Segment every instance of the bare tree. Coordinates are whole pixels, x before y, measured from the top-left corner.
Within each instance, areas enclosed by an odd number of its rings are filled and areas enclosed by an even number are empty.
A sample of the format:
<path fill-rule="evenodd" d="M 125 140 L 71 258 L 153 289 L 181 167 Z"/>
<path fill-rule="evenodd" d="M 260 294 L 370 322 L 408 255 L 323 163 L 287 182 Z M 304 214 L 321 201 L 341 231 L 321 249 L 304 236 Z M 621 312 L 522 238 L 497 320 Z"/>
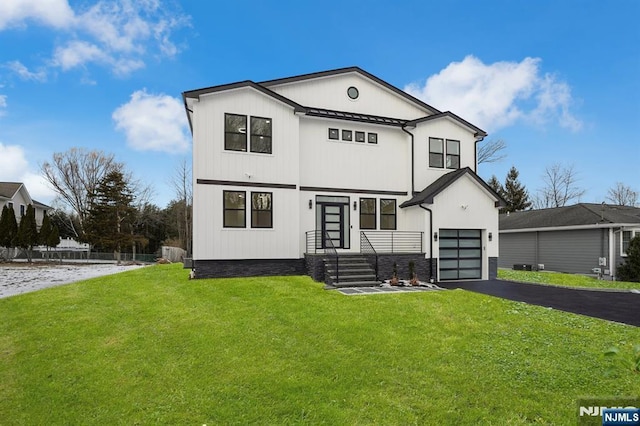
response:
<path fill-rule="evenodd" d="M 547 208 L 562 207 L 575 201 L 579 201 L 584 194 L 585 190 L 577 186 L 578 177 L 574 165 L 564 166 L 560 163 L 556 163 L 546 167 L 542 178 L 545 184 L 544 187 L 538 190 L 538 194 L 534 198 L 534 204 L 535 208 Z"/>
<path fill-rule="evenodd" d="M 57 193 L 60 199 L 77 215 L 80 229 L 75 230 L 78 238 L 84 234 L 84 228 L 90 205 L 90 194 L 94 193 L 100 181 L 108 172 L 122 168 L 122 164 L 115 161 L 113 154 L 107 154 L 102 151 L 93 150 L 89 151 L 83 148 L 73 148 L 65 152 L 54 153 L 52 162 L 46 162 L 41 165 L 41 171 L 43 176 Z"/>
<path fill-rule="evenodd" d="M 493 140 L 489 140 L 484 144 L 478 145 L 477 156 L 477 164 L 486 163 L 491 163 L 498 162 L 506 158 L 506 153 L 503 152 L 507 146 L 505 141 L 501 139 L 497 139 Z"/>
<path fill-rule="evenodd" d="M 638 202 L 638 191 L 634 191 L 631 187 L 627 186 L 620 182 L 616 182 L 615 186 L 608 189 L 608 192 L 606 198 L 608 200 L 613 204 L 624 206 L 636 206 Z"/>
<path fill-rule="evenodd" d="M 174 188 L 176 197 L 181 206 L 181 210 L 177 218 L 178 222 L 177 227 L 179 235 L 179 239 L 183 242 L 185 250 L 190 254 L 192 242 L 192 216 L 193 194 L 192 176 L 191 169 L 186 160 L 183 160 L 176 168 L 173 176 L 171 182 Z"/>

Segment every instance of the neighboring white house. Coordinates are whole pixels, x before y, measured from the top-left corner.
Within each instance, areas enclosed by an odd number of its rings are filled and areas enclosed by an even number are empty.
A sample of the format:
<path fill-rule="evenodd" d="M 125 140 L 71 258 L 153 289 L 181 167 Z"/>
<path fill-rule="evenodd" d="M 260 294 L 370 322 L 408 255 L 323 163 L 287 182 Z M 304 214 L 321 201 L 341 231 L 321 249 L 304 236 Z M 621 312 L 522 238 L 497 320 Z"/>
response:
<path fill-rule="evenodd" d="M 35 212 L 36 222 L 39 228 L 40 227 L 45 214 L 45 213 L 52 208 L 33 199 L 32 199 L 26 187 L 23 183 L 13 182 L 0 182 L 0 211 L 7 205 L 14 210 L 14 213 L 17 221 L 19 224 L 21 218 L 26 212 L 27 207 L 30 203 L 34 206 Z"/>
<path fill-rule="evenodd" d="M 194 216 L 193 267 L 195 277 L 208 277 L 310 273 L 316 280 L 338 281 L 337 264 L 348 265 L 348 254 L 362 253 L 379 279 L 389 278 L 394 261 L 405 276 L 409 260 L 415 263 L 421 280 L 490 279 L 497 274 L 498 242 L 498 209 L 504 202 L 476 173 L 476 145 L 487 133 L 451 112 L 442 112 L 357 67 L 352 67 L 262 82 L 245 81 L 184 92 L 183 97 L 193 136 Z M 325 268 L 318 264 L 324 260 L 335 262 Z"/>

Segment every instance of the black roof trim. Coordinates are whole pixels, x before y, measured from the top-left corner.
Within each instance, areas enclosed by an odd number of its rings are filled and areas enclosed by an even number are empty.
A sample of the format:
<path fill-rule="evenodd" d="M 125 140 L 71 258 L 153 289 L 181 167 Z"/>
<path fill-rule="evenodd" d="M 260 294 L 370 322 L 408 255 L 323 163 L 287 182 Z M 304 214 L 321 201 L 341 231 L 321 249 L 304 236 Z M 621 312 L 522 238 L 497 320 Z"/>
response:
<path fill-rule="evenodd" d="M 388 89 L 434 114 L 438 114 L 441 112 L 435 108 L 381 79 L 356 66 L 348 67 L 318 72 L 310 73 L 289 77 L 264 81 L 258 84 L 262 85 L 266 87 L 276 85 L 284 84 L 311 79 L 350 73 L 358 73 L 372 80 Z"/>
<path fill-rule="evenodd" d="M 451 118 L 459 122 L 472 129 L 476 131 L 476 136 L 480 136 L 484 137 L 488 135 L 486 132 L 478 127 L 463 119 L 457 115 L 449 111 L 445 111 L 437 114 L 409 121 L 405 124 L 408 126 L 412 126 L 422 122 L 434 120 L 447 117 Z"/>
<path fill-rule="evenodd" d="M 433 204 L 435 196 L 439 194 L 454 182 L 464 175 L 468 174 L 497 199 L 496 207 L 505 206 L 506 204 L 502 197 L 498 194 L 471 169 L 468 166 L 451 172 L 444 175 L 439 178 L 419 193 L 413 196 L 410 200 L 406 201 L 399 206 L 402 208 L 418 205 L 424 203 L 429 204 Z"/>
<path fill-rule="evenodd" d="M 310 107 L 306 107 L 306 115 L 311 116 L 352 121 L 385 125 L 401 127 L 407 122 L 407 120 L 366 114 L 332 110 Z"/>

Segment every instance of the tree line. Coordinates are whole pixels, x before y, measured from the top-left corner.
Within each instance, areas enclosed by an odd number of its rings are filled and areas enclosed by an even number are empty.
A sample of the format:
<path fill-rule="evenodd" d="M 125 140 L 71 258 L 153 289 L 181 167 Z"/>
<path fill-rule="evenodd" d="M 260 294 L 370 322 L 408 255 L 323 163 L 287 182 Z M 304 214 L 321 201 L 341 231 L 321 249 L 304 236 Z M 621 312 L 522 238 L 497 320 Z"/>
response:
<path fill-rule="evenodd" d="M 13 248 L 20 248 L 26 250 L 28 262 L 32 262 L 32 250 L 34 246 L 41 245 L 46 246 L 48 250 L 51 247 L 56 247 L 60 242 L 59 228 L 51 222 L 50 217 L 45 214 L 39 231 L 37 227 L 34 205 L 29 204 L 24 215 L 21 218 L 19 225 L 15 215 L 14 210 L 7 205 L 3 207 L 0 217 L 0 246 L 6 248 L 5 255 L 5 261 L 9 256 L 9 250 Z"/>

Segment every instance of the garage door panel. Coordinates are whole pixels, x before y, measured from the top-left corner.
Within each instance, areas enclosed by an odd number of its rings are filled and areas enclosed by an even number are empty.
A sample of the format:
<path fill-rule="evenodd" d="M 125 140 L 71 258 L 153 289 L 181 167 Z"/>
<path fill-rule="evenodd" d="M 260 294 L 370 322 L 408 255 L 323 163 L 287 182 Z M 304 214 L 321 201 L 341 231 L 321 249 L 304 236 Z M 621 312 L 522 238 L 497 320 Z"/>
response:
<path fill-rule="evenodd" d="M 480 279 L 482 276 L 482 269 L 481 230 L 467 229 L 440 229 L 440 238 L 439 242 L 440 254 L 439 259 L 440 279 L 445 280 L 468 279 Z"/>

